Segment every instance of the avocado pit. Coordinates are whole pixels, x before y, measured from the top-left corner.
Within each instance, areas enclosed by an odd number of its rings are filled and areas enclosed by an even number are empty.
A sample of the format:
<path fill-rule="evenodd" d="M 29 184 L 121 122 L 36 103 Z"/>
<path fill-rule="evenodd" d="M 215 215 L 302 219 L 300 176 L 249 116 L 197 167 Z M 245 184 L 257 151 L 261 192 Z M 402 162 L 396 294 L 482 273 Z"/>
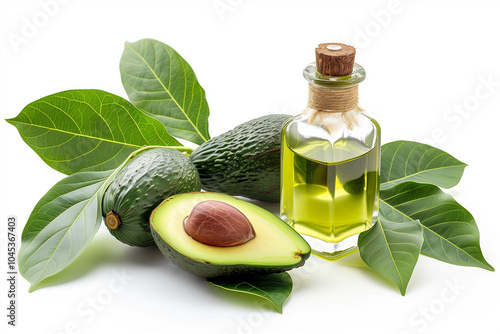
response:
<path fill-rule="evenodd" d="M 219 247 L 230 247 L 244 244 L 255 238 L 255 232 L 252 225 L 247 217 L 239 210 L 235 207 L 224 202 L 213 200 L 207 200 L 197 204 L 186 219 L 184 223 L 184 229 L 187 234 L 194 239 L 199 242 L 207 245 Z"/>

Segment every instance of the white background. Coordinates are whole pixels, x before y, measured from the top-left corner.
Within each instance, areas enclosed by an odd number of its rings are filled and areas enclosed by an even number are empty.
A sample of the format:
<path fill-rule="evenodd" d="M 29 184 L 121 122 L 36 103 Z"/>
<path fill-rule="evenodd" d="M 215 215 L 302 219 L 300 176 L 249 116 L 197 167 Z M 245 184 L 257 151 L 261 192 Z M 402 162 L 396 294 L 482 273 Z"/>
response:
<path fill-rule="evenodd" d="M 98 88 L 125 97 L 118 66 L 125 41 L 155 38 L 175 48 L 190 63 L 206 92 L 211 111 L 209 128 L 213 137 L 247 120 L 270 113 L 299 114 L 306 103 L 307 85 L 301 74 L 304 66 L 314 59 L 314 47 L 321 42 L 345 42 L 357 46 L 357 61 L 367 69 L 367 80 L 360 86 L 361 106 L 381 123 L 384 143 L 400 139 L 431 142 L 468 164 L 462 182 L 449 192 L 474 215 L 480 229 L 483 254 L 492 266 L 500 268 L 498 137 L 500 118 L 500 19 L 500 3 L 492 1 L 388 1 L 265 1 L 249 0 L 163 1 L 1 0 L 0 118 L 14 118 L 25 105 L 39 98 L 65 89 Z M 363 264 L 357 253 L 334 263 L 312 258 L 305 267 L 291 272 L 296 286 L 281 315 L 264 307 L 258 299 L 222 291 L 176 268 L 154 249 L 137 249 L 118 243 L 103 227 L 82 256 L 60 275 L 47 280 L 40 289 L 28 295 L 28 282 L 18 277 L 18 328 L 6 326 L 6 268 L 5 223 L 8 215 L 18 215 L 20 233 L 36 201 L 63 175 L 50 169 L 22 140 L 14 127 L 0 120 L 1 171 L 0 220 L 2 224 L 0 295 L 2 333 L 86 333 L 316 333 L 321 332 L 342 333 L 497 333 L 500 310 L 500 285 L 497 273 L 475 268 L 452 266 L 421 255 L 404 298 L 397 288 Z M 29 23 L 37 25 L 36 30 L 26 31 Z M 11 42 L 16 38 L 25 38 L 21 44 Z M 276 212 L 278 206 L 265 206 Z"/>

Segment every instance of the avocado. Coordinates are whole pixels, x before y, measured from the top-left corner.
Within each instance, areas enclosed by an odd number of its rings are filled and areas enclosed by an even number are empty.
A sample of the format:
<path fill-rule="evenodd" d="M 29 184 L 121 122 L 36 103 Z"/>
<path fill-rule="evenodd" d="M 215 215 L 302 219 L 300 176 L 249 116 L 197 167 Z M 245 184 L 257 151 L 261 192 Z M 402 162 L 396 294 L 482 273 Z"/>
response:
<path fill-rule="evenodd" d="M 203 189 L 212 192 L 217 192 L 254 199 L 273 202 L 280 202 L 280 152 L 281 130 L 286 121 L 290 119 L 289 115 L 275 114 L 260 117 L 244 123 L 229 131 L 211 139 L 200 146 L 191 154 L 190 158 L 198 170 Z"/>
<path fill-rule="evenodd" d="M 311 249 L 307 242 L 292 228 L 272 213 L 249 202 L 224 194 L 204 192 L 174 195 L 163 202 L 153 211 L 150 220 L 150 227 L 155 241 L 162 253 L 181 269 L 196 275 L 209 278 L 228 276 L 239 276 L 263 274 L 282 272 L 302 265 L 310 255 Z M 235 246 L 223 247 L 214 246 L 196 240 L 186 232 L 185 224 L 196 206 L 208 201 L 213 202 L 224 202 L 243 214 L 251 224 L 252 232 L 250 237 L 243 239 L 244 243 Z M 228 211 L 225 216 L 221 212 L 212 212 L 212 218 L 216 219 L 233 214 Z M 244 230 L 246 223 L 242 223 L 241 218 L 237 218 L 241 225 L 240 231 Z"/>
<path fill-rule="evenodd" d="M 202 188 L 197 171 L 189 159 L 177 150 L 162 147 L 147 150 L 138 154 L 119 172 L 106 190 L 103 198 L 102 213 L 106 220 L 106 225 L 111 234 L 124 243 L 134 246 L 147 247 L 155 244 L 149 226 L 149 218 L 154 208 L 171 195 L 188 192 L 198 191 Z"/>

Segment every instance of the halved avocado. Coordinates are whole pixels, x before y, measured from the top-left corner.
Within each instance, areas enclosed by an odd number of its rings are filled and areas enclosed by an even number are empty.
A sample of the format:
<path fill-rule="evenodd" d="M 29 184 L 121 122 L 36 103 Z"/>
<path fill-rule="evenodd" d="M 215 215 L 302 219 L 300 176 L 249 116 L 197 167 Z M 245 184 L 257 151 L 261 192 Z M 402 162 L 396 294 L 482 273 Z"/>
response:
<path fill-rule="evenodd" d="M 263 274 L 281 272 L 302 266 L 310 255 L 311 250 L 309 245 L 295 230 L 269 211 L 243 200 L 227 195 L 217 193 L 201 192 L 175 195 L 162 202 L 153 212 L 150 219 L 150 227 L 155 241 L 162 253 L 181 269 L 200 276 L 210 278 L 225 276 L 237 276 Z M 224 202 L 233 206 L 244 214 L 249 220 L 255 232 L 255 238 L 241 245 L 228 247 L 219 247 L 207 245 L 197 241 L 188 235 L 184 228 L 184 221 L 198 203 L 211 200 Z"/>

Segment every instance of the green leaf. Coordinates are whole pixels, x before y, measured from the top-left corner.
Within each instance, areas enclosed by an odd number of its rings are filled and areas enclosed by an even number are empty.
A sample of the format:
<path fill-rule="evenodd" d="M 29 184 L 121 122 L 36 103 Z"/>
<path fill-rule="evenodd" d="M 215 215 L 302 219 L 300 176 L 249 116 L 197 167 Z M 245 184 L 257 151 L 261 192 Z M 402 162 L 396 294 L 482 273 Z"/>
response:
<path fill-rule="evenodd" d="M 46 193 L 34 208 L 23 231 L 21 240 L 22 244 L 19 253 L 19 265 L 21 274 L 31 283 L 30 292 L 34 290 L 42 280 L 59 272 L 73 262 L 87 246 L 98 230 L 102 219 L 101 210 L 101 201 L 104 190 L 104 184 L 113 171 L 103 172 L 80 172 L 65 178 L 59 182 Z"/>
<path fill-rule="evenodd" d="M 394 221 L 404 222 L 419 220 L 423 227 L 424 235 L 423 253 L 442 261 L 457 265 L 478 267 L 490 270 L 495 270 L 484 258 L 480 248 L 478 227 L 472 215 L 449 195 L 440 190 L 437 186 L 429 184 L 421 184 L 413 182 L 406 182 L 380 192 L 380 210 L 385 213 L 387 217 Z"/>
<path fill-rule="evenodd" d="M 358 241 L 360 256 L 367 265 L 397 285 L 402 295 L 404 295 L 409 281 L 419 256 L 423 241 L 422 228 L 418 221 L 402 222 L 392 222 L 384 217 L 383 213 L 381 212 L 377 221 L 371 229 L 360 234 Z"/>
<path fill-rule="evenodd" d="M 395 185 L 408 181 L 433 184 L 445 188 L 450 188 L 456 185 L 461 179 L 464 169 L 467 165 L 459 161 L 449 154 L 443 151 L 428 145 L 416 142 L 406 141 L 395 141 L 382 146 L 381 157 L 381 189 L 386 189 Z"/>
<path fill-rule="evenodd" d="M 197 79 L 194 72 L 187 62 L 172 48 L 158 41 L 150 39 L 145 39 L 132 43 L 126 43 L 120 63 L 121 76 L 123 85 L 130 99 L 135 105 L 162 122 L 172 136 L 184 139 L 200 145 L 209 139 L 208 124 L 209 110 L 204 91 Z"/>
<path fill-rule="evenodd" d="M 154 145 L 163 146 L 180 146 L 179 142 L 169 135 L 162 124 L 157 120 L 144 114 L 129 102 L 118 96 L 100 90 L 73 90 L 58 93 L 42 98 L 26 106 L 16 118 L 6 120 L 17 128 L 24 141 L 51 167 L 65 174 L 70 174 L 82 171 L 97 171 L 110 170 L 119 166 L 129 154 L 141 147 Z"/>
<path fill-rule="evenodd" d="M 254 295 L 265 299 L 271 302 L 282 314 L 282 307 L 292 291 L 293 285 L 292 279 L 287 272 L 273 274 L 252 276 L 241 278 L 235 278 L 229 277 L 223 278 L 209 279 L 208 281 L 214 285 L 227 290 Z"/>
<path fill-rule="evenodd" d="M 113 171 L 85 172 L 76 173 L 61 180 L 46 193 L 34 208 L 23 231 L 21 239 L 21 246 L 18 259 L 20 272 L 31 284 L 29 292 L 33 291 L 41 281 L 59 272 L 68 266 L 81 254 L 91 241 L 101 225 L 102 217 L 101 203 L 104 192 L 113 178 L 123 166 L 140 152 L 151 147 L 146 147 L 132 153 L 122 164 L 119 168 Z"/>

